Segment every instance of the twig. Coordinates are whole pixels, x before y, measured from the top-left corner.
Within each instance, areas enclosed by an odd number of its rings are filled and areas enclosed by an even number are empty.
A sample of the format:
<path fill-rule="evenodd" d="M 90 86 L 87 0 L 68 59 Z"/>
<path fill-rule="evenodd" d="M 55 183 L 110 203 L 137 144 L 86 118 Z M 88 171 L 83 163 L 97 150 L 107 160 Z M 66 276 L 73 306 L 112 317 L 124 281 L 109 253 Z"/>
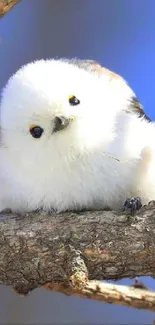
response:
<path fill-rule="evenodd" d="M 0 18 L 2 17 L 12 9 L 15 5 L 21 1 L 22 0 L 0 0 Z"/>
<path fill-rule="evenodd" d="M 92 299 L 99 301 L 103 301 L 109 303 L 113 303 L 130 307 L 141 309 L 146 309 L 151 311 L 155 311 L 155 292 L 147 290 L 137 289 L 130 287 L 122 285 L 114 285 L 110 283 L 102 283 L 99 281 L 89 281 L 81 290 L 66 288 L 65 286 L 57 284 L 46 284 L 45 288 L 59 292 L 63 292 L 68 295 L 73 295 L 78 296 L 83 298 Z"/>

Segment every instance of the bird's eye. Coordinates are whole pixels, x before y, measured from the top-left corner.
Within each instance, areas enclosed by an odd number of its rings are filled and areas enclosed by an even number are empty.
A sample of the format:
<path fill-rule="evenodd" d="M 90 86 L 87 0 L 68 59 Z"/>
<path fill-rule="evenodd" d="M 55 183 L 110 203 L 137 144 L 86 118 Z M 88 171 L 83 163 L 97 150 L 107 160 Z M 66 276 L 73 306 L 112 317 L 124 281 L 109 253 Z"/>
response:
<path fill-rule="evenodd" d="M 69 97 L 69 101 L 70 105 L 74 106 L 80 104 L 80 100 L 75 96 L 73 95 Z"/>
<path fill-rule="evenodd" d="M 40 138 L 44 130 L 42 130 L 44 129 L 39 126 L 32 125 L 34 126 L 31 126 L 29 130 L 30 130 L 30 134 L 35 138 Z"/>

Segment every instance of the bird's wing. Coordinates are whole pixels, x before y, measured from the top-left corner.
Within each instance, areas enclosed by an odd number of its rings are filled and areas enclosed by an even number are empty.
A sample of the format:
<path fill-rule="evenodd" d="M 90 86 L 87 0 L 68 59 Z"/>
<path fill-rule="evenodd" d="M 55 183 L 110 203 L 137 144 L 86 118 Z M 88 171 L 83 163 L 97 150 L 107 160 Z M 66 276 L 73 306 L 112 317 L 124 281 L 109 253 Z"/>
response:
<path fill-rule="evenodd" d="M 113 72 L 108 69 L 101 66 L 100 63 L 97 62 L 93 60 L 89 60 L 71 59 L 73 60 L 69 60 L 72 64 L 76 65 L 80 68 L 84 69 L 88 71 L 94 71 L 100 74 L 105 74 L 109 77 L 109 81 L 112 82 L 116 82 L 120 84 L 120 86 L 123 85 L 128 85 L 126 81 L 119 75 Z M 147 121 L 151 121 L 151 120 L 146 114 L 143 107 L 138 99 L 134 93 L 133 94 L 133 95 L 129 100 L 128 112 L 132 113 L 136 113 L 139 117 L 142 117 L 146 119 Z"/>

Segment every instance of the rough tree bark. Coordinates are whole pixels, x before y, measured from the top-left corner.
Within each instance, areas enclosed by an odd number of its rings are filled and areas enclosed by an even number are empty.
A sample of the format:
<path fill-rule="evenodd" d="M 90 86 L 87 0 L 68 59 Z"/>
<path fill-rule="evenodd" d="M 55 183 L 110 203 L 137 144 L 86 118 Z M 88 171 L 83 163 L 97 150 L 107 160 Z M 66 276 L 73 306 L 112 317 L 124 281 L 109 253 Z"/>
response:
<path fill-rule="evenodd" d="M 140 212 L 134 217 L 129 217 L 128 213 L 122 214 L 121 212 L 109 211 L 104 211 L 82 212 L 77 214 L 72 212 L 56 215 L 47 215 L 43 212 L 37 213 L 33 213 L 22 216 L 3 213 L 0 214 L 0 283 L 13 286 L 16 291 L 21 294 L 26 294 L 33 289 L 42 286 L 68 294 L 72 294 L 104 301 L 117 303 L 140 308 L 155 310 L 155 293 L 140 289 L 130 288 L 109 284 L 103 284 L 98 281 L 96 282 L 92 280 L 116 280 L 128 277 L 133 277 L 145 275 L 155 276 L 155 203 L 151 202 L 148 206 L 142 208 Z"/>
<path fill-rule="evenodd" d="M 46 215 L 43 213 L 34 213 L 23 216 L 8 214 L 4 212 L 0 214 L 0 283 L 12 286 L 19 294 L 25 294 L 37 287 L 43 287 L 51 290 L 55 290 L 63 293 L 107 302 L 120 304 L 137 308 L 147 309 L 155 311 L 155 293 L 146 289 L 143 284 L 135 282 L 134 287 L 130 287 L 114 285 L 110 283 L 104 283 L 98 280 L 110 279 L 117 280 L 127 277 L 131 278 L 137 276 L 143 275 L 155 277 L 155 203 L 153 202 L 146 207 L 143 207 L 139 213 L 133 218 L 119 212 L 111 211 L 77 213 L 70 213 L 55 215 Z M 0 18 L 1 18 L 22 0 L 0 0 Z"/>

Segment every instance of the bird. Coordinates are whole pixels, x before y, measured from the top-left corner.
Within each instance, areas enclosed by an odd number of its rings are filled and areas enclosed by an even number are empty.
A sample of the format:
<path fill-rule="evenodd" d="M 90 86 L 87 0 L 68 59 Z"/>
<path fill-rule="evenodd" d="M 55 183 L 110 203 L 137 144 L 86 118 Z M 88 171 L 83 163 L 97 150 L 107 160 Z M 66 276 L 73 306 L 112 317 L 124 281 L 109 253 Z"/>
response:
<path fill-rule="evenodd" d="M 80 59 L 75 58 L 71 59 L 64 58 L 56 59 L 52 58 L 38 60 L 26 64 L 11 76 L 2 91 L 0 105 L 0 211 L 7 209 L 17 213 L 26 213 L 41 210 L 46 212 L 59 213 L 67 211 L 97 210 L 130 208 L 132 212 L 155 198 L 155 126 L 153 121 L 146 115 L 143 107 L 136 95 L 124 78 L 118 74 L 113 72 L 94 60 Z"/>

